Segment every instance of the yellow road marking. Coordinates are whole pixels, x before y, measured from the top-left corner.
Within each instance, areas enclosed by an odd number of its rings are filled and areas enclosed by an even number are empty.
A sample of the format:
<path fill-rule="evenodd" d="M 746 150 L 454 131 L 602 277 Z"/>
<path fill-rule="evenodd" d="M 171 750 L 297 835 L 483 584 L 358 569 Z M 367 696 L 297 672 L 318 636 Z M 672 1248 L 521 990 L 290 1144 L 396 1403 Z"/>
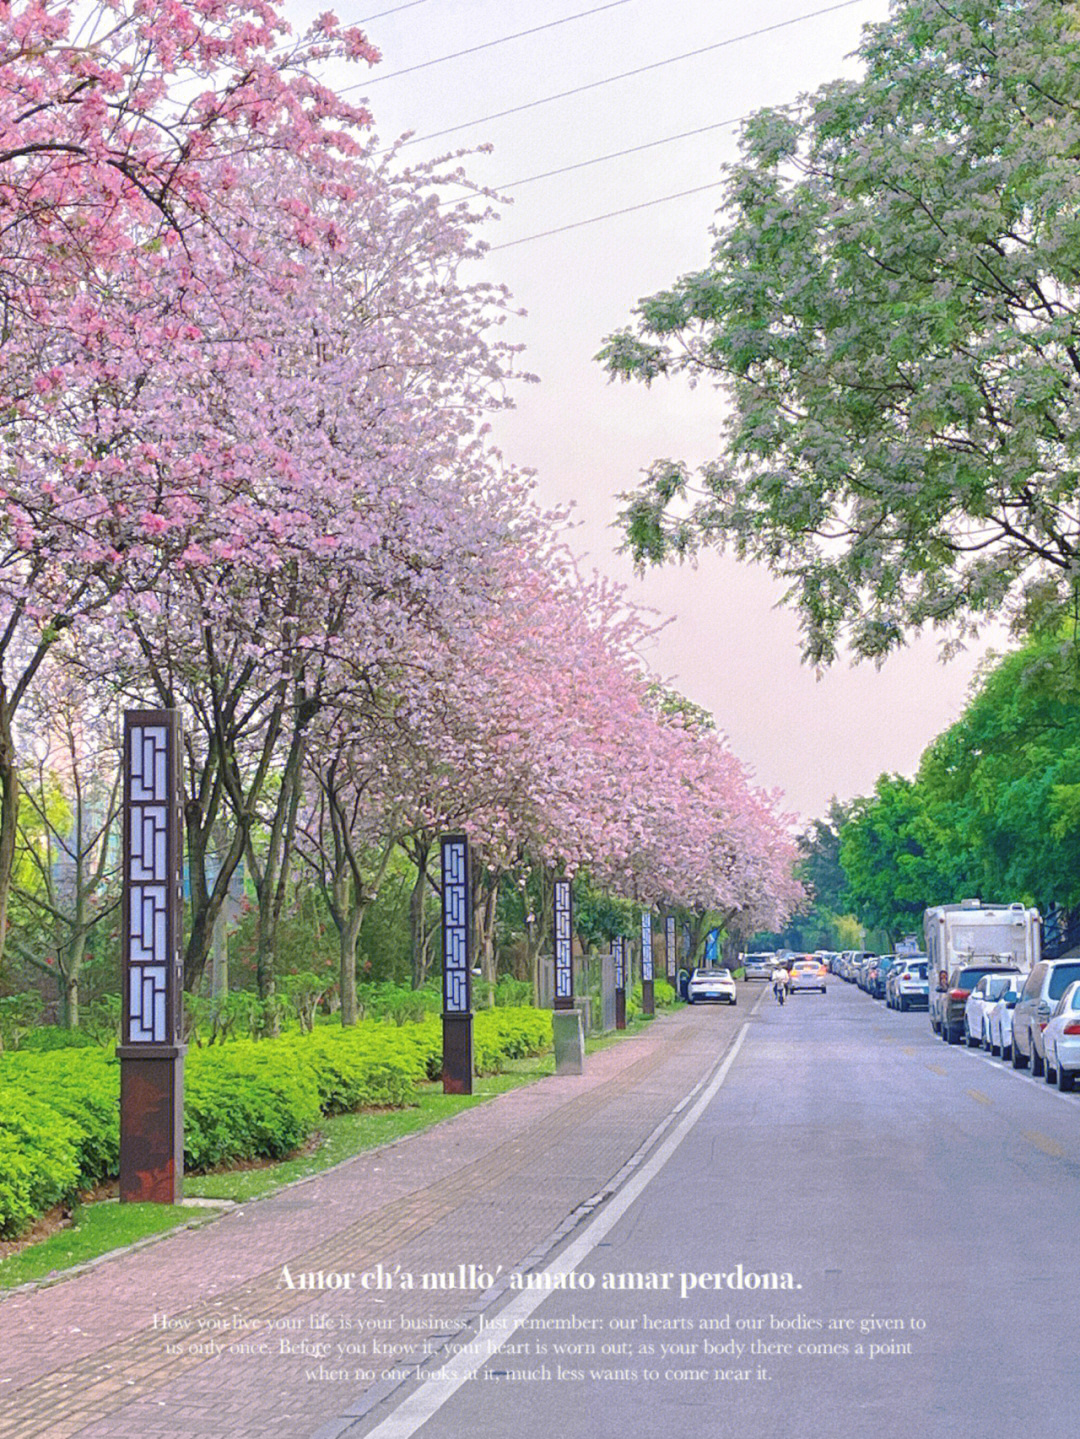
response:
<path fill-rule="evenodd" d="M 946 1072 L 945 1069 L 938 1065 L 933 1063 L 928 1063 L 926 1066 L 929 1070 L 939 1075 L 945 1076 Z"/>
<path fill-rule="evenodd" d="M 970 1097 L 979 1102 L 987 1105 L 991 1105 L 992 1101 L 989 1096 L 980 1091 L 969 1088 L 965 1091 Z"/>
<path fill-rule="evenodd" d="M 915 1046 L 904 1046 L 902 1051 L 905 1055 L 912 1056 L 916 1055 L 918 1051 Z"/>
<path fill-rule="evenodd" d="M 1024 1131 L 1023 1136 L 1039 1150 L 1052 1157 L 1064 1157 L 1064 1148 L 1054 1140 L 1038 1131 Z"/>

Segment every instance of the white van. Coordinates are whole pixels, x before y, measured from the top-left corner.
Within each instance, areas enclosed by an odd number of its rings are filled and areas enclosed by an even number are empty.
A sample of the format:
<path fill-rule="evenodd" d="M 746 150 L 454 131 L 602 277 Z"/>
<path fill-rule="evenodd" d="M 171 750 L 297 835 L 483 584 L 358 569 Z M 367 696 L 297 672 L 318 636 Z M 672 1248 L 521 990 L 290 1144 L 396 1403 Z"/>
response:
<path fill-rule="evenodd" d="M 961 903 L 927 908 L 924 912 L 924 935 L 928 966 L 930 1024 L 935 1033 L 941 1033 L 942 1016 L 948 992 L 948 978 L 958 966 L 966 964 L 994 964 L 1028 974 L 1041 958 L 1041 917 L 1038 910 L 1017 902 L 1005 905 L 982 904 L 978 899 L 968 899 Z"/>

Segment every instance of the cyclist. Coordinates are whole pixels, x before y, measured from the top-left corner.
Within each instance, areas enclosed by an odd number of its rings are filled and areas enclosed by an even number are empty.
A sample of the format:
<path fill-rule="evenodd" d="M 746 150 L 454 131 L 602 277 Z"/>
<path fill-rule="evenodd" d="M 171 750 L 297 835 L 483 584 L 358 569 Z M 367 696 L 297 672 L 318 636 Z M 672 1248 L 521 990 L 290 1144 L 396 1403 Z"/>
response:
<path fill-rule="evenodd" d="M 779 1004 L 784 1005 L 789 979 L 789 973 L 783 965 L 776 965 L 772 973 L 772 985 L 774 994 Z"/>

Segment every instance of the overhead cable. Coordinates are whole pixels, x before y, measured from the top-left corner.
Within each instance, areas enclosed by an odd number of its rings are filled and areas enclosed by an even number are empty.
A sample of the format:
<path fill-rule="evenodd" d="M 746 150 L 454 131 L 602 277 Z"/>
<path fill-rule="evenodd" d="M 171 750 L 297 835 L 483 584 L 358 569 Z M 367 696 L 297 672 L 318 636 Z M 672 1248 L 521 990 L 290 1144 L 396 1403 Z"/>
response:
<path fill-rule="evenodd" d="M 627 78 L 642 74 L 688 59 L 786 28 L 820 16 L 867 3 L 867 0 L 841 0 L 841 2 L 717 42 L 707 46 L 576 87 L 456 125 L 405 140 L 402 145 L 415 144 L 444 136 L 485 123 L 529 110 L 559 100 L 594 90 Z"/>
<path fill-rule="evenodd" d="M 340 93 L 345 93 L 389 80 L 459 58 L 467 56 L 551 29 L 629 3 L 629 0 L 610 0 L 606 3 L 542 25 L 470 47 L 466 49 L 400 69 L 383 75 L 378 75 L 344 88 Z"/>
<path fill-rule="evenodd" d="M 489 247 L 489 253 L 509 248 L 535 240 L 574 230 L 612 218 L 648 208 L 673 200 L 715 189 L 727 182 L 719 180 L 707 184 L 661 197 L 583 220 Z"/>

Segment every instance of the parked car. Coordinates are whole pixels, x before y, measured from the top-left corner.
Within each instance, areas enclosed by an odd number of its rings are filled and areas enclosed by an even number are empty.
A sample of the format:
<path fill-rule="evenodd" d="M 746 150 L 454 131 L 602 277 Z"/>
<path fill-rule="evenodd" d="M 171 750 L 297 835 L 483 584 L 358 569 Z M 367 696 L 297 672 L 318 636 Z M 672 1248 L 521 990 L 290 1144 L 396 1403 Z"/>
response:
<path fill-rule="evenodd" d="M 976 964 L 959 966 L 954 969 L 940 995 L 940 1033 L 945 1042 L 951 1044 L 959 1043 L 964 1031 L 965 1006 L 971 993 L 981 978 L 988 974 L 1001 973 L 1020 973 L 1015 967 L 983 962 Z"/>
<path fill-rule="evenodd" d="M 878 955 L 869 953 L 861 953 L 856 956 L 855 965 L 855 982 L 859 988 L 865 992 L 869 992 L 869 977 L 871 968 L 877 963 Z"/>
<path fill-rule="evenodd" d="M 1005 1061 L 1011 1057 L 1012 1041 L 1012 1022 L 1013 1012 L 1026 978 L 1023 974 L 1008 977 L 1006 988 L 990 1010 L 987 1018 L 990 1053 L 998 1055 Z"/>
<path fill-rule="evenodd" d="M 1080 979 L 1080 959 L 1060 959 L 1053 961 L 1041 961 L 1035 965 L 1027 979 L 1013 1013 L 1013 1026 L 1011 1060 L 1013 1067 L 1020 1070 L 1030 1064 L 1034 1077 L 1042 1076 L 1045 1062 L 1045 1052 L 1042 1045 L 1043 1033 L 1055 1006 L 1071 983 Z"/>
<path fill-rule="evenodd" d="M 999 973 L 985 974 L 971 991 L 964 1008 L 964 1039 L 969 1047 L 986 1047 L 989 1051 L 989 1015 L 992 1008 L 1008 987 L 1011 975 Z"/>
<path fill-rule="evenodd" d="M 1075 981 L 1065 990 L 1043 1032 L 1043 1044 L 1045 1055 L 1045 1077 L 1048 1084 L 1055 1080 L 1060 1091 L 1066 1092 L 1073 1089 L 1077 1075 L 1080 1071 L 1080 982 Z"/>
<path fill-rule="evenodd" d="M 826 967 L 819 959 L 811 958 L 796 959 L 791 968 L 788 992 L 792 994 L 800 990 L 819 990 L 822 994 L 826 993 L 828 972 Z"/>
<path fill-rule="evenodd" d="M 721 968 L 699 967 L 694 970 L 690 977 L 687 988 L 687 1000 L 690 1005 L 700 1001 L 712 1000 L 729 1003 L 733 1005 L 737 1004 L 737 991 L 735 982 L 729 969 Z"/>
<path fill-rule="evenodd" d="M 908 956 L 902 963 L 891 970 L 887 979 L 886 1000 L 893 1008 L 903 1011 L 913 1008 L 927 1008 L 929 1001 L 928 962 L 926 956 Z"/>
<path fill-rule="evenodd" d="M 888 978 L 892 971 L 903 963 L 902 959 L 896 955 L 891 954 L 880 957 L 871 969 L 869 978 L 868 991 L 874 998 L 883 999 L 887 997 Z"/>

